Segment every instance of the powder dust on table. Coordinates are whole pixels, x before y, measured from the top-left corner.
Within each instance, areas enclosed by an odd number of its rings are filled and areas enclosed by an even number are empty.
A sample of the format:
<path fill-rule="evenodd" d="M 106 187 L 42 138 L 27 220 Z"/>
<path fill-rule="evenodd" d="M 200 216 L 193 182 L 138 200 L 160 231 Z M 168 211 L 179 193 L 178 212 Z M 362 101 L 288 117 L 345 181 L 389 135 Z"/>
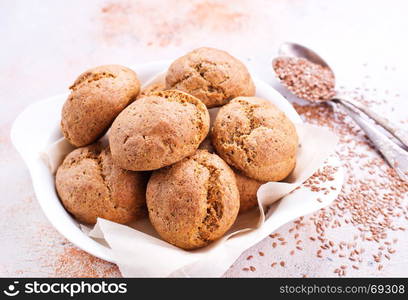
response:
<path fill-rule="evenodd" d="M 54 265 L 55 273 L 54 275 L 58 277 L 95 277 L 99 278 L 114 277 L 120 277 L 120 273 L 118 267 L 114 264 L 108 263 L 85 252 L 75 247 L 65 247 L 63 252 L 59 255 Z"/>

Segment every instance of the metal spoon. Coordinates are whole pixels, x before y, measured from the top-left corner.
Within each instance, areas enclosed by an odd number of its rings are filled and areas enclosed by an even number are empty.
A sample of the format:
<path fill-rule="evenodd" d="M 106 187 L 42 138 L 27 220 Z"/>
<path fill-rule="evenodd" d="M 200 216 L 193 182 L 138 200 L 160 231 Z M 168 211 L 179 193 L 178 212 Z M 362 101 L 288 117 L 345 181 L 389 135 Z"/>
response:
<path fill-rule="evenodd" d="M 396 125 L 375 113 L 366 106 L 360 103 L 334 97 L 333 99 L 327 100 L 338 105 L 360 126 L 382 154 L 388 162 L 397 172 L 400 177 L 404 180 L 408 180 L 408 152 L 402 148 L 376 128 L 373 123 L 368 120 L 368 118 L 373 120 L 381 127 L 387 131 L 402 143 L 406 147 L 408 148 L 408 134 Z M 319 55 L 310 49 L 295 43 L 284 43 L 279 50 L 279 54 L 282 56 L 286 56 L 303 58 L 313 63 L 317 64 L 326 68 L 334 74 L 333 70 L 330 67 Z"/>

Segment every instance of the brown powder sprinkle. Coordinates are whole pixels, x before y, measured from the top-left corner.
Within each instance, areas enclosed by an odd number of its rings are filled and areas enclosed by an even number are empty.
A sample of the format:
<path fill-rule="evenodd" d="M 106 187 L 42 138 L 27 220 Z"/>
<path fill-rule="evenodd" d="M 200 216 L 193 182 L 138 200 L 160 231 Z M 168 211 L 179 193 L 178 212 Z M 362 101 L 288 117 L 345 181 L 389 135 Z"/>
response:
<path fill-rule="evenodd" d="M 235 5 L 231 5 L 217 1 L 193 1 L 187 5 L 186 1 L 163 2 L 163 5 L 150 5 L 151 1 L 142 2 L 129 0 L 123 1 L 111 1 L 105 2 L 97 19 L 100 23 L 101 27 L 101 37 L 103 42 L 111 44 L 124 36 L 133 37 L 137 37 L 138 42 L 146 46 L 166 47 L 171 46 L 179 46 L 187 41 L 191 41 L 193 33 L 197 27 L 204 26 L 209 33 L 219 33 L 228 34 L 237 32 L 242 33 L 250 19 L 247 10 Z M 178 13 L 176 18 L 168 12 L 170 6 L 173 11 L 182 13 Z"/>
<path fill-rule="evenodd" d="M 313 63 L 307 59 L 295 57 L 279 57 L 273 60 L 273 68 L 277 76 L 286 87 L 297 96 L 302 99 L 314 101 L 328 100 L 332 98 L 335 94 L 334 88 L 335 84 L 335 78 L 331 70 L 326 67 Z"/>
<path fill-rule="evenodd" d="M 68 247 L 64 249 L 64 252 L 59 255 L 54 267 L 55 267 L 55 276 L 60 277 L 108 277 L 119 276 L 118 268 L 115 264 L 108 263 L 85 252 L 75 247 Z"/>

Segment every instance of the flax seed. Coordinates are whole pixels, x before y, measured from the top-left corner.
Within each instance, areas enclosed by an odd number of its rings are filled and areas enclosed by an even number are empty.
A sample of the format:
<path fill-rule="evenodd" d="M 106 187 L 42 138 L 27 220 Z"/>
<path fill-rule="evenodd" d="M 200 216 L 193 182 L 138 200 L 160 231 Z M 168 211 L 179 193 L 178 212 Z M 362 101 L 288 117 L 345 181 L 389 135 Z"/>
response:
<path fill-rule="evenodd" d="M 281 261 L 280 264 L 281 267 L 285 267 L 285 262 L 283 261 Z"/>

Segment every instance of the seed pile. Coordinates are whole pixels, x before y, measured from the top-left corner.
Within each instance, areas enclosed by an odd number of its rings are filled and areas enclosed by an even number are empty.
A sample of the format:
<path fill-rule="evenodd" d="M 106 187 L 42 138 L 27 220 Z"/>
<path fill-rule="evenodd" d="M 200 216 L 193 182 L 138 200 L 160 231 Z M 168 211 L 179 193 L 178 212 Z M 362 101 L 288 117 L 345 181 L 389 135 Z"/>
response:
<path fill-rule="evenodd" d="M 299 98 L 314 101 L 330 100 L 335 94 L 334 90 L 335 82 L 335 78 L 333 73 L 327 68 L 311 62 L 303 58 L 291 57 L 278 57 L 273 62 L 273 67 L 277 76 L 286 87 Z"/>
<path fill-rule="evenodd" d="M 316 265 L 328 266 L 334 276 L 381 276 L 390 264 L 395 264 L 395 255 L 402 256 L 396 249 L 405 247 L 398 244 L 408 229 L 408 183 L 402 181 L 396 173 L 384 160 L 358 126 L 347 116 L 340 111 L 334 111 L 330 104 L 322 104 L 294 105 L 296 110 L 306 122 L 330 128 L 341 138 L 336 150 L 345 170 L 345 181 L 339 196 L 330 206 L 287 224 L 269 237 L 270 241 L 264 244 L 261 250 L 265 253 L 264 259 L 256 256 L 249 261 L 253 268 L 247 268 L 256 275 L 257 263 L 280 269 L 275 271 L 282 276 L 314 277 L 323 275 Z M 375 102 L 365 96 L 369 88 L 358 88 L 348 91 L 342 93 L 350 99 L 374 106 L 389 105 L 389 100 L 381 100 L 378 95 Z M 312 176 L 305 184 L 310 190 L 322 192 L 318 184 L 332 180 L 332 170 L 323 169 Z M 291 267 L 291 273 L 285 273 L 289 266 L 298 266 L 304 256 L 311 263 L 303 268 L 297 275 Z M 276 252 L 282 246 L 286 250 Z M 314 256 L 315 260 L 309 258 L 310 254 Z M 396 94 L 387 97 L 400 97 Z"/>

